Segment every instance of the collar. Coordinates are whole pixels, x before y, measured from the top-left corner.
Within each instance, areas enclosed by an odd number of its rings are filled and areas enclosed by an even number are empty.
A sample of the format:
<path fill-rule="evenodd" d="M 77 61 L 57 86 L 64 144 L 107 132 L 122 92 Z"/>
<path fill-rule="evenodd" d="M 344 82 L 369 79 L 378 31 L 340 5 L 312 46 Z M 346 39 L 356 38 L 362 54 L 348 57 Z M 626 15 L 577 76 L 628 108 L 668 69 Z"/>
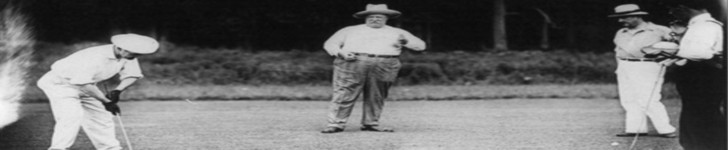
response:
<path fill-rule="evenodd" d="M 361 24 L 362 26 L 368 29 L 374 29 L 372 30 L 382 29 L 386 29 L 391 27 L 389 25 L 385 25 L 380 28 L 374 28 L 370 27 L 365 24 Z"/>
<path fill-rule="evenodd" d="M 109 44 L 105 46 L 103 52 L 102 50 L 102 54 L 105 58 L 117 60 L 118 59 L 122 59 L 120 58 L 116 58 L 115 53 L 114 55 L 114 50 L 115 46 L 113 44 Z"/>
<path fill-rule="evenodd" d="M 702 13 L 704 14 L 700 14 L 695 16 L 691 18 L 688 25 L 691 25 L 698 22 L 702 22 L 706 21 L 713 20 L 712 15 L 711 17 L 710 13 Z"/>
<path fill-rule="evenodd" d="M 639 25 L 633 29 L 630 29 L 625 27 L 622 32 L 626 32 L 635 33 L 635 34 L 641 31 L 647 30 L 652 28 L 654 25 L 653 23 L 645 21 L 645 22 Z"/>

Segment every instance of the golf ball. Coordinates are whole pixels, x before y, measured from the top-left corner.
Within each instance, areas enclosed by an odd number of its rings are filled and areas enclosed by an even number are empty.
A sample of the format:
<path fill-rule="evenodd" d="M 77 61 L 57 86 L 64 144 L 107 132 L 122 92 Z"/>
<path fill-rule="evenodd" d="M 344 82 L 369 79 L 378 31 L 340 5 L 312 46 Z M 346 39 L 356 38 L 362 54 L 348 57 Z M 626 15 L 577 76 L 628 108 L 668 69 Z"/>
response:
<path fill-rule="evenodd" d="M 610 144 L 613 146 L 616 146 L 620 144 L 618 142 L 614 142 Z"/>

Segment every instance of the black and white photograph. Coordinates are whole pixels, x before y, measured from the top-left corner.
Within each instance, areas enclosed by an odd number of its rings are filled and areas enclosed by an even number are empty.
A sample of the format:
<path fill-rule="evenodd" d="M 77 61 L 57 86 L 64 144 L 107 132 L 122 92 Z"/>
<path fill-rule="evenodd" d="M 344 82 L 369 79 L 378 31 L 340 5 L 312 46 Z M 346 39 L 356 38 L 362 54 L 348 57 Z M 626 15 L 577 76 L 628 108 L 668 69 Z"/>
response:
<path fill-rule="evenodd" d="M 217 0 L 0 0 L 0 149 L 7 150 L 728 150 L 728 119 L 726 113 L 728 94 L 727 43 L 728 0 L 308 0 Z"/>

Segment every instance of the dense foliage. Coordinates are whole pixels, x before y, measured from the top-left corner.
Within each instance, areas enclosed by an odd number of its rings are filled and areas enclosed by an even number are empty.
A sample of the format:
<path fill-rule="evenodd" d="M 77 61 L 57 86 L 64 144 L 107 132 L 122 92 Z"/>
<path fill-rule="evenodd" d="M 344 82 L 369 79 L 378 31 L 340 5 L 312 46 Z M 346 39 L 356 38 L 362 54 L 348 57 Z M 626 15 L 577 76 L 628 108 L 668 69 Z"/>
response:
<path fill-rule="evenodd" d="M 427 52 L 423 53 L 407 52 L 402 55 L 403 66 L 399 74 L 398 85 L 466 85 L 489 84 L 568 84 L 591 83 L 614 83 L 615 77 L 613 72 L 617 67 L 612 53 L 605 53 L 558 51 L 486 52 L 474 52 L 453 51 L 449 52 Z M 142 80 L 146 84 L 177 85 L 302 85 L 323 85 L 330 84 L 332 73 L 332 58 L 326 54 L 323 50 L 314 52 L 300 51 L 248 51 L 237 49 L 223 49 L 168 45 L 168 51 L 140 58 L 146 79 Z M 52 62 L 71 52 L 98 43 L 87 43 L 68 46 L 57 44 L 44 44 L 37 46 L 41 51 L 37 57 L 38 65 L 33 71 L 36 76 L 47 70 Z"/>
<path fill-rule="evenodd" d="M 172 1 L 152 0 L 22 0 L 27 12 L 31 16 L 39 39 L 43 41 L 64 42 L 70 43 L 89 40 L 100 41 L 106 40 L 111 34 L 129 32 L 154 36 L 176 43 L 205 46 L 214 46 L 243 47 L 251 49 L 263 49 L 280 50 L 299 49 L 309 51 L 316 51 L 324 40 L 340 28 L 351 25 L 363 23 L 362 19 L 355 19 L 351 15 L 356 12 L 364 10 L 366 3 L 387 3 L 390 8 L 403 12 L 402 18 L 390 20 L 389 24 L 406 29 L 426 41 L 435 50 L 460 49 L 474 51 L 485 50 L 493 45 L 493 7 L 492 0 L 463 0 L 453 1 L 431 0 L 284 0 L 266 1 L 256 0 L 178 0 Z M 616 30 L 622 26 L 617 20 L 606 16 L 613 13 L 616 5 L 624 3 L 637 3 L 651 14 L 650 19 L 659 24 L 666 24 L 672 19 L 663 3 L 675 0 L 642 0 L 620 1 L 592 0 L 507 0 L 505 4 L 508 47 L 512 49 L 530 49 L 539 48 L 545 22 L 550 21 L 547 28 L 549 41 L 553 49 L 577 49 L 604 52 L 610 51 L 611 41 Z M 538 12 L 544 12 L 548 19 Z M 712 2 L 717 0 L 702 0 Z"/>

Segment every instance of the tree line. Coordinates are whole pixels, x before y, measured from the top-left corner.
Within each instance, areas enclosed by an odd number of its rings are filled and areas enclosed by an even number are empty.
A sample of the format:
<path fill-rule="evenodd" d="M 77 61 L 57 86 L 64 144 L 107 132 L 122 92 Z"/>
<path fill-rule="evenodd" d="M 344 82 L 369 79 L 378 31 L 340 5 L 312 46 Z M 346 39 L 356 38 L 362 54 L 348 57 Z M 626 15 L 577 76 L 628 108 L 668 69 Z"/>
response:
<path fill-rule="evenodd" d="M 72 43 L 82 41 L 104 41 L 112 34 L 124 32 L 134 32 L 151 35 L 166 41 L 181 45 L 240 48 L 250 50 L 320 50 L 323 41 L 337 30 L 345 26 L 363 23 L 363 20 L 351 18 L 352 13 L 364 10 L 366 3 L 387 3 L 391 9 L 400 10 L 404 15 L 399 19 L 390 20 L 390 24 L 410 31 L 427 42 L 431 50 L 440 51 L 460 50 L 481 51 L 504 49 L 524 50 L 537 49 L 570 49 L 592 51 L 611 51 L 614 32 L 621 26 L 617 20 L 605 17 L 612 13 L 614 6 L 624 3 L 637 3 L 654 15 L 650 18 L 658 24 L 665 24 L 671 19 L 659 0 L 604 1 L 600 0 L 555 0 L 545 1 L 523 0 L 466 0 L 452 1 L 430 0 L 286 0 L 265 1 L 243 0 L 223 0 L 217 1 L 195 0 L 154 1 L 142 0 L 23 0 L 24 10 L 31 16 L 38 38 L 43 41 Z"/>

